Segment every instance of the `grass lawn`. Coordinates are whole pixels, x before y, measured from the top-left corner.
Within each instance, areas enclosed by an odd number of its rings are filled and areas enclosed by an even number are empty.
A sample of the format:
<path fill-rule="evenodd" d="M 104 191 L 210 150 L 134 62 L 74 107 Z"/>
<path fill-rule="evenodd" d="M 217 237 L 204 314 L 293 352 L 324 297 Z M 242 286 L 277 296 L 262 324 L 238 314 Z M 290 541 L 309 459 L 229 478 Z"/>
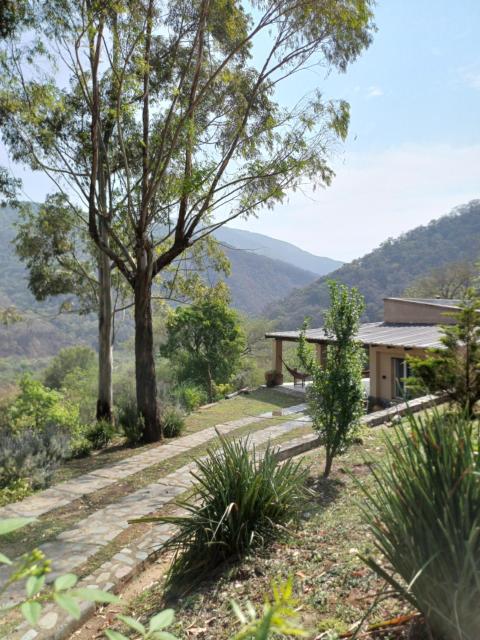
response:
<path fill-rule="evenodd" d="M 157 575 L 154 585 L 135 590 L 135 583 L 131 587 L 122 611 L 145 620 L 165 606 L 173 606 L 178 614 L 174 631 L 182 640 L 190 638 L 228 640 L 239 627 L 231 611 L 230 601 L 234 599 L 243 605 L 250 600 L 257 609 L 261 608 L 265 594 L 269 594 L 272 580 L 286 580 L 290 575 L 294 578 L 300 617 L 311 638 L 332 638 L 347 631 L 366 616 L 369 624 L 387 620 L 411 610 L 405 603 L 391 596 L 379 598 L 385 590 L 385 584 L 364 565 L 358 554 L 374 552 L 358 507 L 363 497 L 356 481 L 369 484 L 371 480 L 369 466 L 365 464 L 365 457 L 379 462 L 384 456 L 383 434 L 387 428 L 365 429 L 361 435 L 361 442 L 336 461 L 331 479 L 322 480 L 323 455 L 321 450 L 316 450 L 303 457 L 310 470 L 309 482 L 313 492 L 312 501 L 299 530 L 293 531 L 267 549 L 259 551 L 211 576 L 197 590 L 189 590 L 188 585 L 182 597 L 169 600 L 165 598 L 163 577 Z M 415 637 L 383 634 L 382 638 Z M 164 570 L 169 566 L 164 558 Z"/>

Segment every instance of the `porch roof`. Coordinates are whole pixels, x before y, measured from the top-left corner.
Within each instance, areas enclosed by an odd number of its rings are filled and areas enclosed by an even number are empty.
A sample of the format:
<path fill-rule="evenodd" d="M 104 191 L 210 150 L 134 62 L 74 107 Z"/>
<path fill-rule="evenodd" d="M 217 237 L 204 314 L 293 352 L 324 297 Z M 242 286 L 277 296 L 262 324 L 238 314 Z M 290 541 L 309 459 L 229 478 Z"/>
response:
<path fill-rule="evenodd" d="M 379 345 L 393 347 L 418 348 L 423 349 L 442 346 L 440 339 L 442 334 L 440 325 L 412 324 L 404 324 L 377 322 L 362 324 L 359 329 L 358 338 L 365 346 L 374 346 Z M 324 344 L 332 341 L 325 334 L 323 328 L 306 330 L 306 338 L 308 342 Z M 298 341 L 301 331 L 268 332 L 264 337 L 279 339 L 286 341 Z"/>

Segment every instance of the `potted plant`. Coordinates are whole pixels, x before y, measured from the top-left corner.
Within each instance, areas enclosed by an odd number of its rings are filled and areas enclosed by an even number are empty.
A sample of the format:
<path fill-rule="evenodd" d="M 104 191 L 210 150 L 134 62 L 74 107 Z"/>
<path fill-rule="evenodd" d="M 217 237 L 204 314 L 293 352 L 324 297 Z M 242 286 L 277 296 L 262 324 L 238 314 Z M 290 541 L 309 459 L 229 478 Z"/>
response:
<path fill-rule="evenodd" d="M 278 386 L 283 384 L 283 374 L 273 369 L 265 372 L 265 378 L 266 386 L 269 387 Z"/>

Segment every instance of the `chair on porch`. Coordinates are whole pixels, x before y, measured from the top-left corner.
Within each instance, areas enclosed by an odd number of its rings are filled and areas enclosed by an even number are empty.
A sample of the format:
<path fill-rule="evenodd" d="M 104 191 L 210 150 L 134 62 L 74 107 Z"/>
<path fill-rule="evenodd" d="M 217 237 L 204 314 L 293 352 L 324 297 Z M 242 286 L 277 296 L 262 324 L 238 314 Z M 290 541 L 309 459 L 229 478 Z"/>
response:
<path fill-rule="evenodd" d="M 300 371 L 295 368 L 288 366 L 286 362 L 282 359 L 283 364 L 294 380 L 294 386 L 296 386 L 298 379 L 301 383 L 301 386 L 304 387 L 306 381 L 310 378 L 309 374 Z"/>

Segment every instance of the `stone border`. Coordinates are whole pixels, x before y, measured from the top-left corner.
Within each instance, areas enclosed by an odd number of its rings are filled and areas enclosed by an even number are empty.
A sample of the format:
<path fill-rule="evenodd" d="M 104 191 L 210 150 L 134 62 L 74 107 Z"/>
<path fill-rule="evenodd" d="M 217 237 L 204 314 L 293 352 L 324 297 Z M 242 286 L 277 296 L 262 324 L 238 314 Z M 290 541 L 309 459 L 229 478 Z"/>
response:
<path fill-rule="evenodd" d="M 425 409 L 430 408 L 445 403 L 445 396 L 439 395 L 427 395 L 394 405 L 386 409 L 370 413 L 365 416 L 361 419 L 361 423 L 367 426 L 372 427 L 378 426 L 393 419 L 401 417 L 409 413 L 416 413 Z"/>

